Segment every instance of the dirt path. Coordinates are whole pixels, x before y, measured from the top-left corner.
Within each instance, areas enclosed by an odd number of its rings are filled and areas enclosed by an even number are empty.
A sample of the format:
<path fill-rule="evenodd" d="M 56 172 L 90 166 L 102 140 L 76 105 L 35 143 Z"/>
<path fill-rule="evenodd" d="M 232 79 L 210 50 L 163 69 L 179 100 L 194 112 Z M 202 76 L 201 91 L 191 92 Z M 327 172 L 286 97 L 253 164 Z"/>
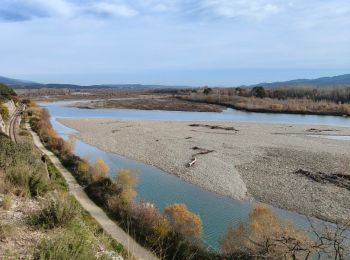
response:
<path fill-rule="evenodd" d="M 28 124 L 26 124 L 27 129 L 31 132 L 35 144 L 41 152 L 48 156 L 57 169 L 59 170 L 65 179 L 69 187 L 70 193 L 74 196 L 84 209 L 90 213 L 91 215 L 100 225 L 112 238 L 116 240 L 123 245 L 126 250 L 132 254 L 136 259 L 144 260 L 148 260 L 159 259 L 146 249 L 141 246 L 131 237 L 107 216 L 104 211 L 93 202 L 86 194 L 83 189 L 76 181 L 69 171 L 66 170 L 60 162 L 58 158 L 51 152 L 46 149 L 41 142 L 37 134 L 33 132 Z"/>
<path fill-rule="evenodd" d="M 16 129 L 19 125 L 21 117 L 22 116 L 20 116 L 23 109 L 23 105 L 19 105 L 21 106 L 17 107 L 15 111 L 11 117 L 9 124 L 8 134 L 12 141 L 16 142 L 17 143 Z"/>

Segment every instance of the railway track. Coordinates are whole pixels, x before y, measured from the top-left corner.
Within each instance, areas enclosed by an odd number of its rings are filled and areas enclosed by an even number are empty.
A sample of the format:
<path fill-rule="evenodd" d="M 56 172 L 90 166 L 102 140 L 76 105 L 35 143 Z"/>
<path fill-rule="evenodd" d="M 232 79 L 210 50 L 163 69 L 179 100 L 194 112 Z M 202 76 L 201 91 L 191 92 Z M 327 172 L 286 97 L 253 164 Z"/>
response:
<path fill-rule="evenodd" d="M 23 104 L 21 104 L 17 107 L 16 111 L 13 114 L 10 120 L 9 127 L 9 135 L 12 141 L 16 143 L 17 143 L 17 139 L 16 128 L 18 127 L 19 117 L 20 117 L 24 107 Z"/>

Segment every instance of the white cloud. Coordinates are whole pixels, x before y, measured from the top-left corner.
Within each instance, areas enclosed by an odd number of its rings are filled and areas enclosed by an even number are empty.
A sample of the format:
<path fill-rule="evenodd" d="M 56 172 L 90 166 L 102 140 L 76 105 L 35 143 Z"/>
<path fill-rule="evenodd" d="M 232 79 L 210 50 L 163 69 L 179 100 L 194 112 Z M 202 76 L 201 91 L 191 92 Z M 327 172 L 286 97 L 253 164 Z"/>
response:
<path fill-rule="evenodd" d="M 87 14 L 97 14 L 100 18 L 107 17 L 128 17 L 152 15 L 156 16 L 171 13 L 178 15 L 178 17 L 186 17 L 186 21 L 193 21 L 197 19 L 214 17 L 224 19 L 236 19 L 265 20 L 272 19 L 281 14 L 292 21 L 305 20 L 306 26 L 315 24 L 325 19 L 332 20 L 334 24 L 336 20 L 346 20 L 350 14 L 350 0 L 317 0 L 312 1 L 298 0 L 0 0 L 0 19 L 11 20 L 27 20 L 36 17 L 74 17 L 83 16 Z"/>
<path fill-rule="evenodd" d="M 64 0 L 23 0 L 17 2 L 23 2 L 24 5 L 27 5 L 38 10 L 40 10 L 44 13 L 45 13 L 49 15 L 66 16 L 70 16 L 74 14 L 76 10 L 75 9 L 74 5 L 70 4 L 68 1 Z"/>
<path fill-rule="evenodd" d="M 87 14 L 96 14 L 101 17 L 105 16 L 120 17 L 131 17 L 136 15 L 139 13 L 123 1 L 103 0 L 105 1 L 97 0 L 87 0 L 84 2 L 80 2 L 72 0 L 0 0 L 0 21 L 2 19 L 11 21 L 22 20 L 28 20 L 36 18 L 44 17 L 59 18 L 83 16 Z"/>
<path fill-rule="evenodd" d="M 183 70 L 214 70 L 237 68 L 287 68 L 329 69 L 350 67 L 350 18 L 350 0 L 344 0 L 186 0 L 0 0 L 0 19 L 11 22 L 0 22 L 0 30 L 3 36 L 0 42 L 0 55 L 2 59 L 0 70 L 3 74 L 30 73 L 39 75 L 60 72 L 63 76 L 73 72 L 87 75 L 120 72 L 132 74 L 135 70 L 148 75 L 148 70 L 154 70 L 154 79 L 165 75 L 164 69 L 170 71 Z M 208 79 L 205 73 L 196 76 Z M 40 19 L 40 17 L 52 17 L 52 19 Z M 10 21 L 26 21 L 22 23 Z M 143 41 L 139 39 L 153 39 Z"/>
<path fill-rule="evenodd" d="M 211 12 L 216 15 L 228 18 L 244 17 L 249 18 L 255 18 L 260 19 L 279 13 L 284 9 L 283 5 L 276 1 L 266 0 L 203 0 L 202 3 L 203 7 L 208 11 L 206 12 Z"/>
<path fill-rule="evenodd" d="M 135 16 L 139 13 L 138 12 L 130 7 L 124 4 L 115 3 L 109 2 L 99 2 L 95 4 L 91 7 L 91 12 L 96 12 L 98 13 L 110 15 L 118 17 L 131 17 Z"/>

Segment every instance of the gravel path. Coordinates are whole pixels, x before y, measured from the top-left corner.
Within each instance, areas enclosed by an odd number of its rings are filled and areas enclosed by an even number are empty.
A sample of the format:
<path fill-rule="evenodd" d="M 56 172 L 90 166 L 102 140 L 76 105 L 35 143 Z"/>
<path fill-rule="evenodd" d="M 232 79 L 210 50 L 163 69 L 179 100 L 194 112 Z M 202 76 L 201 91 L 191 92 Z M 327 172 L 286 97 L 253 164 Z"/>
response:
<path fill-rule="evenodd" d="M 319 183 L 293 172 L 301 169 L 315 172 L 350 174 L 350 142 L 320 138 L 311 135 L 350 135 L 350 129 L 324 126 L 257 124 L 252 123 L 178 122 L 146 121 L 126 121 L 107 119 L 59 119 L 64 124 L 79 131 L 78 138 L 105 151 L 112 152 L 156 166 L 168 172 L 176 175 L 182 179 L 223 195 L 239 199 L 253 199 L 286 209 L 332 221 L 347 219 L 350 214 L 350 191 L 330 183 Z M 186 166 L 194 156 L 198 161 L 191 167 Z M 200 155 L 195 155 L 201 152 L 207 153 Z"/>
<path fill-rule="evenodd" d="M 55 155 L 44 147 L 36 133 L 31 130 L 27 123 L 27 128 L 31 133 L 33 137 L 34 143 L 41 151 L 43 153 L 48 156 L 57 169 L 59 170 L 65 179 L 69 187 L 70 192 L 77 200 L 81 205 L 99 224 L 111 237 L 123 245 L 126 250 L 131 253 L 134 258 L 138 259 L 143 260 L 152 260 L 159 259 L 146 249 L 141 246 L 131 237 L 107 216 L 104 211 L 93 202 L 86 194 L 81 186 L 79 185 L 71 174 L 71 173 L 66 170 Z"/>

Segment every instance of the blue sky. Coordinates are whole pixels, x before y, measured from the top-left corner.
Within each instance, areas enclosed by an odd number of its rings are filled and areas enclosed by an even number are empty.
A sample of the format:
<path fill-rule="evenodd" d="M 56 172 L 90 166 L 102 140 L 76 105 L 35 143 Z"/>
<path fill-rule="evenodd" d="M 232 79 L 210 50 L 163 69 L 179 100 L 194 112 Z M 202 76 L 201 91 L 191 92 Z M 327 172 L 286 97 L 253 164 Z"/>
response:
<path fill-rule="evenodd" d="M 83 84 L 116 83 L 170 84 L 187 85 L 218 85 L 227 86 L 299 78 L 310 78 L 350 73 L 350 0 L 213 0 L 19 0 L 0 0 L 0 75 L 44 82 L 73 83 Z"/>

